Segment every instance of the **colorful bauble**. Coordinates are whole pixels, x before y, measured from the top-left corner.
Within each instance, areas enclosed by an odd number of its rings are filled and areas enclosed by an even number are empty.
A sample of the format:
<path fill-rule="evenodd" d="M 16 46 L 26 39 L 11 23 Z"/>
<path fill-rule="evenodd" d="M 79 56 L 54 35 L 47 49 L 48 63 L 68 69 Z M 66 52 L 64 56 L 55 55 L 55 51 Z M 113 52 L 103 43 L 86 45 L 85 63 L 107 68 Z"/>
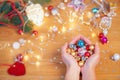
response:
<path fill-rule="evenodd" d="M 32 33 L 33 36 L 37 36 L 38 35 L 38 31 L 34 30 Z"/>
<path fill-rule="evenodd" d="M 120 60 L 120 55 L 117 53 L 116 53 L 112 56 L 112 60 L 116 61 Z"/>
<path fill-rule="evenodd" d="M 79 40 L 74 44 L 69 44 L 67 51 L 67 53 L 71 54 L 76 60 L 77 61 L 79 66 L 83 66 L 86 61 L 94 52 L 95 46 L 92 44 L 90 45 L 84 42 L 86 41 L 82 40 Z"/>
<path fill-rule="evenodd" d="M 102 33 L 99 34 L 99 39 L 102 44 L 108 43 L 108 40 L 106 36 Z"/>
<path fill-rule="evenodd" d="M 18 34 L 23 35 L 23 30 L 19 29 L 18 32 Z"/>
<path fill-rule="evenodd" d="M 20 43 L 18 42 L 14 42 L 12 45 L 13 48 L 15 49 L 19 49 L 20 47 Z"/>
<path fill-rule="evenodd" d="M 52 5 L 49 5 L 48 8 L 49 12 L 50 11 L 54 8 Z"/>
<path fill-rule="evenodd" d="M 77 46 L 81 47 L 85 46 L 85 42 L 83 40 L 79 40 L 77 44 Z"/>
<path fill-rule="evenodd" d="M 19 54 L 16 56 L 16 60 L 19 61 L 23 61 L 23 57 L 24 58 L 22 54 Z"/>
<path fill-rule="evenodd" d="M 100 10 L 97 8 L 93 8 L 92 11 L 94 14 L 98 12 Z"/>

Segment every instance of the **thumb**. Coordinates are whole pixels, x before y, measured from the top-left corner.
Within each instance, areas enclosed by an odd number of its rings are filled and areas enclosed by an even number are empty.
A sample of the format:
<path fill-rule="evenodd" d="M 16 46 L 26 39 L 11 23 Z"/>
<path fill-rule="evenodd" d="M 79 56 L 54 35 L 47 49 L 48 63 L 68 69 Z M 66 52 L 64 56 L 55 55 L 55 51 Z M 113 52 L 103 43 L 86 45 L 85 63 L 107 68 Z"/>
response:
<path fill-rule="evenodd" d="M 61 52 L 62 54 L 66 53 L 66 50 L 68 46 L 68 43 L 65 43 L 63 47 L 61 48 Z"/>
<path fill-rule="evenodd" d="M 96 55 L 100 55 L 100 50 L 97 42 L 95 45 L 95 53 Z"/>

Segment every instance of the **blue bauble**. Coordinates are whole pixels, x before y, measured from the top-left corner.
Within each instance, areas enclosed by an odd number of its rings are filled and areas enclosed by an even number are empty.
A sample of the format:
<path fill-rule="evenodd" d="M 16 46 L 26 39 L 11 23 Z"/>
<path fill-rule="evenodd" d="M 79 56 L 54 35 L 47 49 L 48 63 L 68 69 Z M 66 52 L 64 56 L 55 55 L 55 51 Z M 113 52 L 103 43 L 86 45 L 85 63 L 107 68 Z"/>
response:
<path fill-rule="evenodd" d="M 86 46 L 85 45 L 85 42 L 83 40 L 79 40 L 77 44 L 77 46 L 82 47 Z"/>
<path fill-rule="evenodd" d="M 98 12 L 100 10 L 97 8 L 93 8 L 92 11 L 94 14 Z"/>

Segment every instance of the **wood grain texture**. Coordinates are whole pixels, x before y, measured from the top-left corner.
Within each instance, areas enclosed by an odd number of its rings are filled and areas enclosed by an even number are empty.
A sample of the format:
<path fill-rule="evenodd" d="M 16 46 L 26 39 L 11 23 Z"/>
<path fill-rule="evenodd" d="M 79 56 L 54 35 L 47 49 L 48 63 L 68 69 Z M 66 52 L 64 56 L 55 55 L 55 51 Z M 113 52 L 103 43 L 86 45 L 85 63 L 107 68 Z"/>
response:
<path fill-rule="evenodd" d="M 31 36 L 31 34 L 18 35 L 16 31 L 17 31 L 17 29 L 13 29 L 6 26 L 0 27 L 0 65 L 3 64 L 13 64 L 15 56 L 20 53 L 24 53 L 26 50 L 31 49 L 34 51 L 33 55 L 37 55 L 41 56 L 40 63 L 40 65 L 38 66 L 28 63 L 31 62 L 36 61 L 36 59 L 32 58 L 29 59 L 29 61 L 25 61 L 26 71 L 26 75 L 18 77 L 14 76 L 8 75 L 7 70 L 9 67 L 5 66 L 0 66 L 0 80 L 64 80 L 64 76 L 66 71 L 65 65 L 62 63 L 61 65 L 61 55 L 59 50 L 64 43 L 67 42 L 71 41 L 74 37 L 80 34 L 81 34 L 90 39 L 92 42 L 93 43 L 99 42 L 97 36 L 101 30 L 98 28 L 94 28 L 91 26 L 76 24 L 72 25 L 73 27 L 74 25 L 74 29 L 69 32 L 61 33 L 63 34 L 53 33 L 49 33 L 50 35 L 50 37 L 47 37 L 48 30 L 50 26 L 56 25 L 60 30 L 63 25 L 64 24 L 59 24 L 54 18 L 53 16 L 48 17 L 50 18 L 46 18 L 44 19 L 45 23 L 40 27 L 34 29 L 38 29 L 39 33 L 39 35 L 43 35 L 45 38 L 43 42 L 40 42 L 42 41 L 36 39 L 36 37 Z M 108 35 L 109 43 L 104 45 L 103 46 L 100 42 L 99 44 L 101 53 L 101 59 L 96 69 L 97 80 L 120 80 L 120 61 L 115 62 L 110 59 L 111 57 L 114 53 L 118 53 L 120 54 L 120 12 L 120 0 L 115 0 L 117 3 L 118 9 L 117 7 L 116 13 L 117 11 L 117 16 L 113 17 L 113 21 L 112 26 L 109 31 Z M 19 40 L 21 38 L 22 38 L 28 41 L 29 40 L 31 40 L 31 43 L 27 43 L 23 46 L 16 50 L 12 48 L 12 43 Z M 70 10 L 72 8 L 69 8 L 65 11 L 60 11 L 61 15 L 62 18 L 66 21 L 68 20 L 67 13 L 64 13 Z M 62 0 L 52 0 L 52 2 L 48 4 L 44 5 L 44 7 L 50 5 L 50 4 L 55 6 L 59 4 Z M 67 23 L 63 26 L 67 27 L 71 26 L 71 24 Z M 96 35 L 94 38 L 90 35 L 93 33 L 97 34 Z M 6 46 L 9 42 L 10 46 Z M 91 32 L 89 28 L 93 29 L 92 30 Z M 52 38 L 52 35 L 53 36 L 55 37 Z"/>

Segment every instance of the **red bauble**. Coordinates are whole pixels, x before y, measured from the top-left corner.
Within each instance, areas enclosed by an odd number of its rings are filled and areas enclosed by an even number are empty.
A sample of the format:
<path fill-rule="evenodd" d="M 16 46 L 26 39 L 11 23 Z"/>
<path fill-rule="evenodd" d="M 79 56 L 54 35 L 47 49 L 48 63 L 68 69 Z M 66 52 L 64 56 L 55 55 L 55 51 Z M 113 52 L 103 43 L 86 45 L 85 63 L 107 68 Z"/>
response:
<path fill-rule="evenodd" d="M 8 74 L 16 76 L 20 76 L 25 75 L 26 72 L 24 64 L 19 62 L 15 62 L 13 65 L 12 64 L 8 70 Z"/>
<path fill-rule="evenodd" d="M 90 57 L 91 53 L 90 55 L 90 52 L 85 52 L 84 56 L 86 57 Z"/>
<path fill-rule="evenodd" d="M 18 30 L 18 34 L 23 35 L 23 30 L 19 29 L 21 30 Z"/>
<path fill-rule="evenodd" d="M 50 11 L 54 8 L 51 4 L 49 7 L 48 5 L 48 10 L 50 10 Z"/>
<path fill-rule="evenodd" d="M 101 38 L 105 36 L 103 35 L 105 34 L 101 33 L 99 34 L 99 38 Z"/>
<path fill-rule="evenodd" d="M 86 45 L 86 49 L 87 51 L 90 50 L 90 45 Z"/>
<path fill-rule="evenodd" d="M 34 30 L 32 33 L 33 36 L 37 36 L 38 35 L 38 31 Z"/>
<path fill-rule="evenodd" d="M 24 58 L 22 54 L 18 54 L 16 57 L 17 61 L 23 61 L 23 57 Z"/>

